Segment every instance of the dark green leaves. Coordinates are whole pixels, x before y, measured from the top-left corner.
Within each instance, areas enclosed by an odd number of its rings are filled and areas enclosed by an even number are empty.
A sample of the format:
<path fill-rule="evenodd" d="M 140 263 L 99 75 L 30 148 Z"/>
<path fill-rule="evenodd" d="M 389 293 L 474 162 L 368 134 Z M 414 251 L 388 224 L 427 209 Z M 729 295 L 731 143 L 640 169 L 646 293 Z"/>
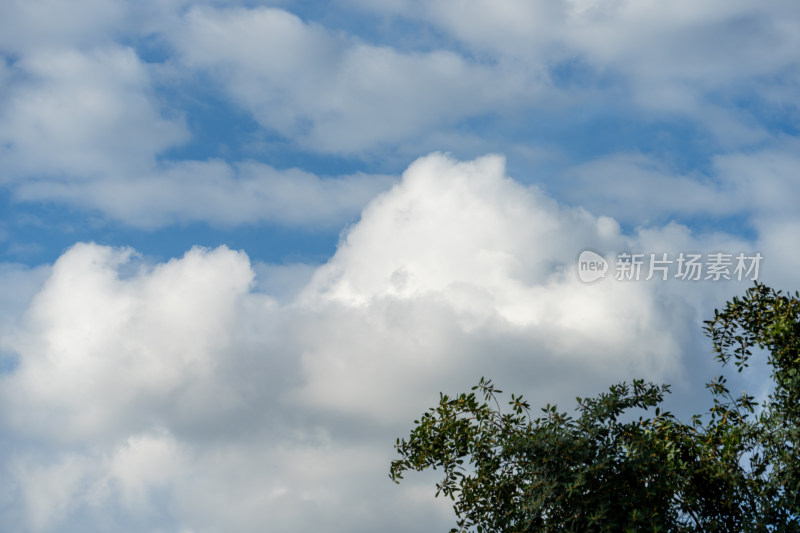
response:
<path fill-rule="evenodd" d="M 636 380 L 611 386 L 609 391 L 594 398 L 579 398 L 574 417 L 547 404 L 538 418 L 531 418 L 529 403 L 514 394 L 503 410 L 498 389 L 484 377 L 469 393 L 452 398 L 442 393 L 439 404 L 422 416 L 407 439 L 398 439 L 396 447 L 400 458 L 392 462 L 390 476 L 398 483 L 406 470 L 441 469 L 444 475 L 435 492 L 453 499 L 458 527 L 452 530 L 506 533 L 554 531 L 800 531 L 800 433 L 798 429 L 800 418 L 800 296 L 789 297 L 757 283 L 743 298 L 735 298 L 705 326 L 722 366 L 732 361 L 740 372 L 745 368 L 754 348 L 766 349 L 776 389 L 757 416 L 753 397 L 745 393 L 732 395 L 723 376 L 707 384 L 714 401 L 706 417 L 696 415 L 686 424 L 659 407 L 670 387 Z M 651 417 L 625 422 L 631 409 L 645 410 Z"/>

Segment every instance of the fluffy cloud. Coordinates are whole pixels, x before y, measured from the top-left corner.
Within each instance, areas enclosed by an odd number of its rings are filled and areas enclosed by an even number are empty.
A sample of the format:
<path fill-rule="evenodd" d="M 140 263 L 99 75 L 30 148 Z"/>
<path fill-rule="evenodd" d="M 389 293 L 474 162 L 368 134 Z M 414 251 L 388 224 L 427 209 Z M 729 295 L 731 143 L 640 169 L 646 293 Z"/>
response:
<path fill-rule="evenodd" d="M 220 354 L 227 350 L 237 313 L 237 301 L 252 281 L 252 274 L 245 256 L 222 248 L 210 254 L 194 249 L 181 260 L 160 265 L 151 272 L 140 272 L 130 279 L 120 279 L 118 269 L 131 260 L 131 251 L 77 244 L 53 266 L 53 271 L 42 292 L 32 301 L 27 318 L 29 333 L 14 338 L 12 348 L 24 355 L 9 387 L 3 390 L 11 424 L 51 438 L 84 441 L 102 437 L 118 428 L 126 432 L 136 427 L 145 427 L 163 417 L 214 416 L 240 401 L 235 391 L 224 389 L 217 377 L 225 371 Z"/>
<path fill-rule="evenodd" d="M 532 3 L 521 0 L 510 0 L 498 4 L 487 0 L 465 3 L 458 7 L 449 2 L 408 0 L 378 4 L 365 2 L 364 7 L 430 21 L 471 47 L 538 62 L 578 58 L 598 69 L 613 68 L 630 75 L 634 83 L 666 82 L 675 88 L 684 83 L 706 89 L 775 72 L 788 66 L 797 67 L 796 55 L 792 51 L 797 42 L 797 8 L 793 3 L 776 0 L 755 5 L 745 1 L 726 2 L 721 0 L 698 5 L 688 0 L 673 2 L 667 5 L 652 1 L 565 0 L 561 2 Z"/>
<path fill-rule="evenodd" d="M 425 134 L 429 129 L 502 108 L 511 97 L 536 91 L 534 80 L 471 62 L 452 52 L 443 50 L 421 53 L 402 53 L 392 48 L 370 45 L 315 24 L 302 22 L 297 16 L 280 9 L 268 8 L 245 9 L 241 8 L 220 9 L 194 8 L 187 13 L 185 20 L 170 36 L 184 65 L 208 71 L 215 79 L 224 80 L 225 89 L 242 105 L 252 112 L 263 126 L 315 151 L 357 153 Z"/>
<path fill-rule="evenodd" d="M 298 169 L 279 170 L 269 165 L 250 161 L 233 166 L 221 160 L 188 161 L 162 166 L 143 175 L 87 181 L 63 182 L 48 180 L 20 184 L 15 190 L 17 198 L 27 201 L 57 200 L 76 207 L 96 209 L 132 227 L 143 228 L 161 227 L 177 223 L 207 222 L 215 225 L 228 227 L 244 224 L 269 223 L 310 228 L 340 227 L 350 222 L 373 196 L 388 187 L 394 180 L 391 176 L 356 173 L 351 175 L 323 178 Z"/>
<path fill-rule="evenodd" d="M 311 227 L 347 224 L 368 200 L 392 181 L 388 176 L 362 174 L 325 178 L 295 169 L 281 170 L 255 162 L 242 162 L 234 166 L 221 160 L 156 162 L 157 154 L 188 138 L 180 119 L 165 120 L 153 93 L 150 71 L 132 49 L 114 47 L 84 52 L 73 50 L 29 54 L 8 69 L 8 96 L 0 110 L 0 156 L 5 166 L 3 177 L 18 200 L 30 202 L 58 201 L 80 208 L 94 210 L 132 226 L 150 228 L 176 223 L 202 221 L 220 225 L 266 222 Z"/>
<path fill-rule="evenodd" d="M 32 268 L 23 265 L 11 263 L 0 263 L 0 309 L 4 312 L 0 316 L 0 331 L 2 331 L 19 317 L 28 306 L 32 297 L 37 293 L 44 279 L 50 276 L 50 268 L 46 267 Z"/>
<path fill-rule="evenodd" d="M 60 0 L 34 0 L 25 2 L 14 0 L 0 4 L 0 51 L 18 54 L 33 50 L 54 49 L 79 45 L 94 45 L 97 41 L 109 37 L 124 24 L 128 11 L 126 2 L 115 0 L 78 0 L 67 2 Z"/>
<path fill-rule="evenodd" d="M 131 48 L 111 47 L 87 52 L 70 50 L 39 52 L 28 54 L 13 65 L 12 76 L 15 81 L 0 109 L 0 139 L 4 148 L 0 154 L 6 167 L 5 177 L 56 176 L 82 180 L 144 171 L 151 164 L 156 153 L 185 139 L 187 134 L 179 122 L 163 119 L 156 103 L 148 93 L 151 84 L 147 70 Z"/>
<path fill-rule="evenodd" d="M 278 169 L 254 162 L 199 161 L 162 159 L 164 152 L 191 139 L 180 110 L 166 108 L 158 82 L 166 67 L 145 62 L 133 48 L 116 45 L 89 29 L 80 27 L 52 37 L 58 45 L 25 46 L 21 36 L 6 36 L 20 47 L 6 46 L 17 54 L 13 61 L 0 61 L 0 159 L 5 170 L 0 178 L 9 188 L 16 202 L 59 202 L 85 210 L 94 211 L 132 226 L 148 228 L 199 221 L 228 226 L 260 222 L 305 226 L 341 226 L 357 215 L 364 203 L 392 181 L 388 176 L 357 173 L 327 179 L 296 169 Z M 45 3 L 10 9 L 22 27 L 45 16 L 52 18 Z M 127 9 L 120 2 L 104 2 L 112 19 Z"/>
<path fill-rule="evenodd" d="M 676 383 L 678 409 L 695 410 L 696 388 L 712 370 L 698 322 L 746 284 L 679 281 L 581 284 L 575 270 L 576 255 L 587 247 L 602 252 L 761 251 L 763 280 L 793 289 L 798 269 L 797 148 L 793 138 L 798 100 L 798 7 L 794 2 L 565 0 L 561 2 L 350 1 L 344 8 L 268 8 L 237 0 L 132 2 L 124 0 L 13 0 L 0 3 L 0 173 L 3 203 L 66 204 L 80 215 L 92 211 L 136 229 L 205 222 L 227 227 L 262 223 L 332 228 L 362 217 L 344 232 L 335 255 L 323 266 L 254 264 L 242 250 L 196 248 L 158 265 L 127 249 L 79 243 L 42 268 L 0 263 L 0 529 L 18 531 L 370 531 L 446 530 L 450 520 L 447 502 L 433 502 L 429 476 L 414 477 L 398 489 L 385 479 L 394 440 L 443 391 L 465 390 L 482 374 L 539 404 L 592 394 L 616 380 L 642 376 Z M 557 167 L 547 187 L 577 207 L 568 207 L 506 176 L 502 156 L 460 162 L 439 153 L 416 161 L 397 181 L 398 160 L 441 148 L 481 154 L 489 147 Z M 667 132 L 700 141 L 692 169 L 678 172 L 648 143 L 624 139 L 627 121 L 636 135 Z M 255 119 L 245 142 L 262 147 L 208 153 L 203 144 L 227 134 L 225 120 L 238 122 L 240 109 Z M 341 171 L 325 177 L 291 165 L 320 168 L 330 161 Z M 703 234 L 671 221 L 688 219 L 716 229 Z M 23 251 L 6 220 L 0 238 Z M 342 10 L 364 4 L 372 15 Z"/>
<path fill-rule="evenodd" d="M 341 224 L 356 215 L 366 200 L 389 184 L 387 177 L 345 174 L 333 180 L 303 172 L 240 161 L 176 159 L 170 150 L 192 141 L 190 101 L 215 95 L 248 111 L 265 131 L 281 138 L 270 150 L 355 156 L 368 161 L 376 171 L 395 172 L 398 152 L 405 158 L 445 147 L 471 155 L 522 141 L 531 133 L 556 154 L 565 146 L 551 146 L 548 130 L 564 137 L 596 116 L 635 117 L 643 129 L 656 124 L 686 123 L 707 141 L 723 173 L 726 159 L 750 156 L 733 151 L 745 146 L 766 152 L 787 150 L 774 134 L 784 128 L 770 117 L 797 108 L 797 8 L 785 2 L 714 2 L 700 8 L 690 1 L 662 4 L 600 1 L 447 3 L 402 1 L 368 5 L 388 28 L 407 22 L 437 34 L 414 43 L 390 33 L 380 45 L 336 27 L 329 18 L 317 23 L 279 8 L 241 6 L 239 2 L 189 2 L 182 0 L 131 5 L 123 1 L 82 0 L 69 5 L 55 0 L 5 3 L 0 10 L 0 52 L 0 160 L 15 201 L 64 203 L 142 228 L 203 221 L 225 226 L 263 222 L 305 226 Z M 630 190 L 653 184 L 670 199 L 678 189 L 693 198 L 725 196 L 712 178 L 701 175 L 664 176 L 658 162 L 618 161 L 619 155 L 603 154 L 583 169 L 603 176 L 594 183 L 616 181 L 603 173 L 610 168 L 625 170 Z M 727 205 L 693 200 L 687 210 Z M 476 133 L 472 122 L 490 121 L 485 131 Z M 589 196 L 592 211 L 597 210 L 597 197 Z M 601 194 L 611 207 L 617 200 Z M 209 91 L 198 95 L 198 84 Z"/>
<path fill-rule="evenodd" d="M 560 188 L 564 197 L 595 212 L 601 212 L 622 221 L 641 224 L 666 221 L 677 218 L 704 217 L 708 218 L 743 217 L 751 224 L 761 224 L 763 219 L 794 218 L 797 206 L 794 200 L 800 192 L 796 177 L 800 164 L 795 141 L 785 141 L 771 148 L 747 152 L 733 152 L 713 156 L 708 173 L 695 170 L 683 176 L 656 158 L 638 154 L 613 154 L 569 169 Z"/>
<path fill-rule="evenodd" d="M 767 101 L 778 108 L 798 106 L 797 91 L 785 91 L 773 78 L 798 71 L 798 6 L 781 0 L 760 3 L 716 1 L 699 6 L 690 0 L 673 2 L 581 0 L 531 3 L 524 0 L 463 2 L 401 0 L 394 2 L 357 2 L 366 9 L 429 23 L 446 32 L 480 57 L 486 55 L 541 71 L 557 87 L 564 70 L 579 78 L 577 86 L 567 82 L 564 92 L 580 94 L 589 88 L 594 105 L 625 106 L 624 102 L 633 103 L 637 110 L 655 114 L 651 117 L 681 116 L 703 126 L 723 147 L 739 147 L 766 141 L 769 136 L 749 112 L 736 109 L 736 102 L 743 92 L 760 94 L 762 90 L 769 94 Z M 787 79 L 796 82 L 796 77 L 790 74 Z"/>
<path fill-rule="evenodd" d="M 587 286 L 578 280 L 574 262 L 580 249 L 616 250 L 625 247 L 672 249 L 700 245 L 687 229 L 674 225 L 625 236 L 613 220 L 557 204 L 535 188 L 525 187 L 505 176 L 503 159 L 495 155 L 463 163 L 435 153 L 412 164 L 397 185 L 371 202 L 329 262 L 318 269 L 296 298 L 283 293 L 280 301 L 259 290 L 272 285 L 255 281 L 254 268 L 243 251 L 194 249 L 171 261 L 151 266 L 129 250 L 80 243 L 63 254 L 4 347 L 19 354 L 19 367 L 0 378 L 2 418 L 8 440 L 1 453 L 9 475 L 4 478 L 3 504 L 18 510 L 4 517 L 3 526 L 21 531 L 119 530 L 262 531 L 266 524 L 283 531 L 373 531 L 447 527 L 446 503 L 432 501 L 428 478 L 423 475 L 398 488 L 385 479 L 395 437 L 405 433 L 414 417 L 435 401 L 440 390 L 462 390 L 485 374 L 508 389 L 526 393 L 534 402 L 561 401 L 603 389 L 609 382 L 641 376 L 672 381 L 701 364 L 682 355 L 699 349 L 697 317 L 734 285 L 605 281 Z M 285 269 L 257 267 L 261 275 L 289 276 Z M 742 246 L 742 242 L 715 240 L 717 245 Z"/>

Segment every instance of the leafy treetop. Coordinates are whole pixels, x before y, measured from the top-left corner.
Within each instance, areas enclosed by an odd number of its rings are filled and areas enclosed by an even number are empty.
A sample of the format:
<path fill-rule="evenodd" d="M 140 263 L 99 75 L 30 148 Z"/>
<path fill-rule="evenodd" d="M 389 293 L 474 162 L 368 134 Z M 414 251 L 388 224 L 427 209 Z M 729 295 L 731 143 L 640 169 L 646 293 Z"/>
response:
<path fill-rule="evenodd" d="M 509 533 L 561 531 L 651 531 L 678 532 L 800 531 L 800 294 L 787 295 L 757 283 L 741 298 L 735 298 L 705 324 L 705 331 L 712 340 L 717 361 L 726 366 L 732 361 L 739 372 L 746 368 L 755 348 L 765 349 L 775 388 L 758 413 L 753 395 L 732 396 L 722 376 L 706 384 L 714 399 L 706 417 L 697 414 L 685 423 L 659 407 L 670 387 L 638 380 L 617 384 L 595 398 L 578 398 L 574 417 L 548 404 L 538 418 L 532 418 L 530 405 L 520 396 L 511 395 L 506 411 L 499 404 L 500 390 L 483 377 L 471 392 L 452 397 L 442 394 L 438 405 L 418 419 L 408 439 L 397 439 L 396 448 L 400 457 L 392 462 L 389 476 L 398 483 L 407 470 L 441 469 L 444 475 L 435 492 L 453 499 L 458 525 L 450 532 Z M 652 416 L 635 419 L 623 414 L 638 407 Z"/>

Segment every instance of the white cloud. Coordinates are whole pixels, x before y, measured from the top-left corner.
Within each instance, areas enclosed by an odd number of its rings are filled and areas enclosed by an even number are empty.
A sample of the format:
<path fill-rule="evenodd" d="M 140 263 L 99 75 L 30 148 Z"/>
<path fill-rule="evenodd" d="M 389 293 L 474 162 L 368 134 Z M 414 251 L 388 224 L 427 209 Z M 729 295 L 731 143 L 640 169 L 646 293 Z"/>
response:
<path fill-rule="evenodd" d="M 794 216 L 797 212 L 797 203 L 796 198 L 800 197 L 800 182 L 797 178 L 800 168 L 800 157 L 798 150 L 800 144 L 793 138 L 791 141 L 778 144 L 770 148 L 750 152 L 723 154 L 714 158 L 714 169 L 735 193 L 742 212 L 751 213 L 754 218 L 769 216 Z"/>
<path fill-rule="evenodd" d="M 622 221 L 645 224 L 683 217 L 743 217 L 753 224 L 765 217 L 793 217 L 797 210 L 795 199 L 800 193 L 797 177 L 800 167 L 796 143 L 789 141 L 756 151 L 723 153 L 712 158 L 710 169 L 706 174 L 697 170 L 685 175 L 677 173 L 666 164 L 652 157 L 636 153 L 620 153 L 609 155 L 569 169 L 561 186 L 564 197 L 595 212 L 606 214 Z"/>
<path fill-rule="evenodd" d="M 128 11 L 126 2 L 115 0 L 34 0 L 24 1 L 12 0 L 0 4 L 0 51 L 16 54 L 27 52 L 32 50 L 53 49 L 78 45 L 94 45 L 97 41 L 109 38 L 115 30 L 123 26 Z"/>
<path fill-rule="evenodd" d="M 742 0 L 706 2 L 701 5 L 689 0 L 665 3 L 652 1 L 572 0 L 534 3 L 521 0 L 464 2 L 420 1 L 412 0 L 380 3 L 352 1 L 367 9 L 432 24 L 454 37 L 479 56 L 489 56 L 544 72 L 564 64 L 579 64 L 599 79 L 616 81 L 611 88 L 593 87 L 590 92 L 594 105 L 633 103 L 639 109 L 661 116 L 679 116 L 702 125 L 725 147 L 738 147 L 766 141 L 769 137 L 747 112 L 738 111 L 733 104 L 743 88 L 768 92 L 773 104 L 797 107 L 796 91 L 786 91 L 784 85 L 799 68 L 797 57 L 799 13 L 796 4 L 782 0 L 754 3 Z M 563 92 L 582 91 L 574 87 Z"/>
<path fill-rule="evenodd" d="M 315 284 L 335 298 L 363 302 L 368 298 L 385 294 L 413 295 L 430 291 L 442 291 L 459 284 L 487 287 L 494 294 L 513 292 L 528 285 L 545 283 L 553 273 L 553 268 L 572 260 L 581 243 L 600 240 L 621 242 L 622 238 L 613 226 L 596 227 L 592 216 L 581 210 L 562 213 L 560 207 L 542 194 L 519 184 L 504 176 L 504 159 L 499 156 L 490 156 L 471 162 L 457 164 L 445 156 L 433 155 L 416 161 L 406 172 L 401 184 L 372 202 L 362 215 L 362 224 L 350 231 L 335 257 L 318 274 Z"/>
<path fill-rule="evenodd" d="M 12 476 L 17 483 L 22 496 L 27 524 L 20 522 L 14 525 L 25 528 L 30 531 L 43 531 L 56 526 L 75 507 L 78 499 L 84 495 L 86 471 L 92 469 L 93 465 L 83 457 L 64 453 L 50 465 L 24 459 L 16 459 L 8 466 Z M 5 528 L 12 525 L 5 523 Z"/>
<path fill-rule="evenodd" d="M 24 265 L 12 263 L 0 263 L 0 336 L 4 333 L 22 314 L 29 304 L 34 295 L 38 292 L 43 282 L 50 274 L 50 268 L 46 266 L 32 268 Z"/>
<path fill-rule="evenodd" d="M 324 335 L 306 340 L 304 364 L 312 379 L 304 397 L 320 404 L 341 404 L 345 410 L 370 412 L 378 419 L 396 407 L 405 415 L 399 399 L 413 393 L 415 379 L 424 390 L 450 371 L 456 374 L 481 366 L 479 348 L 459 344 L 454 350 L 450 338 L 494 336 L 496 327 L 508 334 L 508 351 L 523 358 L 517 362 L 535 375 L 543 361 L 524 357 L 526 343 L 550 357 L 588 365 L 628 367 L 656 376 L 676 371 L 680 347 L 659 324 L 670 322 L 667 310 L 646 285 L 581 285 L 573 268 L 579 251 L 591 247 L 602 250 L 624 250 L 629 244 L 612 220 L 594 217 L 581 209 L 565 210 L 534 189 L 527 188 L 504 176 L 503 158 L 494 156 L 459 164 L 439 154 L 420 159 L 407 170 L 401 184 L 371 203 L 328 263 L 320 268 L 303 296 L 308 305 L 328 307 L 338 316 L 331 329 L 352 333 L 340 336 Z M 360 390 L 336 386 L 356 369 L 364 369 Z M 383 331 L 392 332 L 395 321 L 402 324 L 402 332 L 383 348 Z M 360 401 L 363 388 L 373 389 L 370 402 Z M 342 345 L 355 335 L 360 339 L 355 347 Z M 628 360 L 621 353 L 638 353 Z M 376 352 L 383 353 L 379 362 L 373 358 Z"/>
<path fill-rule="evenodd" d="M 118 485 L 122 504 L 136 514 L 151 511 L 150 492 L 172 484 L 177 478 L 187 474 L 186 453 L 170 435 L 145 434 L 132 436 L 122 445 L 118 447 L 103 466 L 107 473 L 104 482 Z"/>
<path fill-rule="evenodd" d="M 281 134 L 292 150 L 344 154 L 396 163 L 399 152 L 409 157 L 444 146 L 480 154 L 490 145 L 506 151 L 502 136 L 520 127 L 520 116 L 541 120 L 538 110 L 560 109 L 568 119 L 572 108 L 645 110 L 644 122 L 687 119 L 714 133 L 715 143 L 732 150 L 745 145 L 783 149 L 755 110 L 737 105 L 742 94 L 764 94 L 764 106 L 797 107 L 797 8 L 791 3 L 722 2 L 700 7 L 683 1 L 667 5 L 635 2 L 474 2 L 469 4 L 396 2 L 369 7 L 432 25 L 459 41 L 457 46 L 439 39 L 423 51 L 400 50 L 401 43 L 379 46 L 322 24 L 303 20 L 283 8 L 243 7 L 237 2 L 158 2 L 134 9 L 126 2 L 82 0 L 76 4 L 44 0 L 3 4 L 5 60 L 0 65 L 0 158 L 15 201 L 61 202 L 143 228 L 203 221 L 225 226 L 265 222 L 309 227 L 339 225 L 351 219 L 371 196 L 389 185 L 385 176 L 348 175 L 329 180 L 299 171 L 237 161 L 160 160 L 167 150 L 190 139 L 181 109 L 167 107 L 163 91 L 183 90 L 200 79 L 221 85 L 226 96 L 248 110 L 265 129 Z M 672 200 L 678 190 L 688 195 L 686 211 L 726 204 L 698 199 L 703 195 L 725 195 L 701 175 L 673 176 L 630 160 L 629 191 L 651 184 Z M 163 64 L 148 63 L 120 41 L 168 43 Z M 498 116 L 500 142 L 458 128 L 467 119 Z M 567 64 L 588 72 L 587 79 L 560 85 L 557 70 Z M 626 162 L 602 157 L 584 169 L 600 172 Z M 627 217 L 650 210 L 629 205 Z M 731 150 L 718 157 L 719 166 L 736 154 Z M 590 197 L 588 206 L 598 212 L 596 198 Z"/>
<path fill-rule="evenodd" d="M 393 180 L 387 176 L 356 173 L 329 179 L 296 169 L 279 170 L 265 164 L 243 161 L 234 164 L 222 161 L 157 160 L 165 151 L 190 139 L 180 111 L 167 108 L 156 93 L 155 71 L 164 68 L 145 63 L 132 48 L 124 47 L 99 39 L 82 47 L 71 47 L 68 31 L 62 47 L 21 47 L 20 56 L 12 63 L 0 62 L 0 159 L 5 169 L 0 179 L 8 185 L 15 201 L 38 202 L 55 201 L 102 214 L 132 226 L 148 228 L 198 221 L 227 226 L 265 222 L 298 226 L 340 226 L 349 222 L 367 201 Z M 38 8 L 18 8 L 32 17 L 47 6 L 38 4 Z"/>
<path fill-rule="evenodd" d="M 424 53 L 403 54 L 391 48 L 370 45 L 315 24 L 305 23 L 293 14 L 275 8 L 231 9 L 196 8 L 189 11 L 184 22 L 170 36 L 187 66 L 208 71 L 211 75 L 222 80 L 233 98 L 252 112 L 263 126 L 315 151 L 356 153 L 422 135 L 429 129 L 502 108 L 512 96 L 520 96 L 537 90 L 531 78 L 469 62 L 453 52 L 441 50 Z"/>
<path fill-rule="evenodd" d="M 157 103 L 150 93 L 151 81 L 146 68 L 131 48 L 109 47 L 85 53 L 70 49 L 32 53 L 24 56 L 12 68 L 14 82 L 0 109 L 0 138 L 3 148 L 0 154 L 6 168 L 4 178 L 30 180 L 34 176 L 56 176 L 66 181 L 114 177 L 145 171 L 152 164 L 157 153 L 186 139 L 186 132 L 180 121 L 163 119 Z"/>
<path fill-rule="evenodd" d="M 163 165 L 142 175 L 73 182 L 62 182 L 47 180 L 21 184 L 16 189 L 17 198 L 27 201 L 57 200 L 73 206 L 99 210 L 111 217 L 133 227 L 152 228 L 178 223 L 205 222 L 216 225 L 227 226 L 266 222 L 303 227 L 340 227 L 350 222 L 373 196 L 388 187 L 394 179 L 385 175 L 356 174 L 325 178 L 297 169 L 279 170 L 263 163 L 245 162 L 232 166 L 222 160 L 186 161 Z"/>
<path fill-rule="evenodd" d="M 682 0 L 666 4 L 654 1 L 567 0 L 562 2 L 532 3 L 523 0 L 464 2 L 459 5 L 441 1 L 427 2 L 410 1 L 384 4 L 367 3 L 363 4 L 377 10 L 391 9 L 404 16 L 424 19 L 437 25 L 471 46 L 537 62 L 579 56 L 598 69 L 613 68 L 631 75 L 633 81 L 658 81 L 677 84 L 688 82 L 707 89 L 746 78 L 776 72 L 790 65 L 797 65 L 796 55 L 792 51 L 797 42 L 797 6 L 790 2 L 776 0 L 754 4 L 745 0 L 705 2 L 702 6 L 690 0 Z"/>
<path fill-rule="evenodd" d="M 10 348 L 22 354 L 19 367 L 2 392 L 11 425 L 56 440 L 85 441 L 148 426 L 158 420 L 179 418 L 189 424 L 195 419 L 219 416 L 242 400 L 235 390 L 226 389 L 217 378 L 226 371 L 221 355 L 231 343 L 239 301 L 253 280 L 245 255 L 222 248 L 210 253 L 196 248 L 183 258 L 156 267 L 153 271 L 143 271 L 128 279 L 121 279 L 117 269 L 131 259 L 131 251 L 81 244 L 72 248 L 57 261 L 43 291 L 34 299 L 27 313 L 27 331 L 12 338 Z"/>
<path fill-rule="evenodd" d="M 176 223 L 201 221 L 227 226 L 262 222 L 306 226 L 339 226 L 351 220 L 368 200 L 391 183 L 392 177 L 359 173 L 324 179 L 297 169 L 279 170 L 265 164 L 244 161 L 234 166 L 221 160 L 156 163 L 156 155 L 187 137 L 181 121 L 164 119 L 154 98 L 147 68 L 130 48 L 108 48 L 87 53 L 70 50 L 29 55 L 13 65 L 8 99 L 0 110 L 0 139 L 4 146 L 0 151 L 5 167 L 3 178 L 8 182 L 16 200 L 32 202 L 58 201 L 84 209 L 95 210 L 132 226 L 150 228 Z"/>
<path fill-rule="evenodd" d="M 758 250 L 764 255 L 764 281 L 770 285 L 793 293 L 798 290 L 798 273 L 800 273 L 800 249 L 795 245 L 800 229 L 800 220 L 796 215 L 788 216 L 779 213 L 775 216 L 765 216 L 757 219 L 756 226 L 759 235 L 758 242 Z"/>
<path fill-rule="evenodd" d="M 156 163 L 156 155 L 186 138 L 187 133 L 179 120 L 164 119 L 152 94 L 152 82 L 147 68 L 130 48 L 106 48 L 83 53 L 73 50 L 30 54 L 6 69 L 11 80 L 5 105 L 0 108 L 0 154 L 5 166 L 4 176 L 17 200 L 32 202 L 58 201 L 84 209 L 95 210 L 132 226 L 150 228 L 176 223 L 201 221 L 226 226 L 263 222 L 304 226 L 339 226 L 350 221 L 367 201 L 390 184 L 392 177 L 359 173 L 324 179 L 297 169 L 279 170 L 265 164 L 244 161 L 234 166 L 220 160 Z"/>
<path fill-rule="evenodd" d="M 590 286 L 579 283 L 573 264 L 582 248 L 614 251 L 622 247 L 698 247 L 701 242 L 677 224 L 624 236 L 615 221 L 559 205 L 534 188 L 524 187 L 504 175 L 503 159 L 495 155 L 464 163 L 435 153 L 414 163 L 396 186 L 371 202 L 328 263 L 320 267 L 299 297 L 282 294 L 280 303 L 265 293 L 271 281 L 254 284 L 254 270 L 243 251 L 192 249 L 184 257 L 157 265 L 144 264 L 129 250 L 80 243 L 62 255 L 5 347 L 20 354 L 20 367 L 0 379 L 4 431 L 10 437 L 1 457 L 14 475 L 4 480 L 3 503 L 28 511 L 4 518 L 3 526 L 22 531 L 67 531 L 107 526 L 120 531 L 167 529 L 261 531 L 267 523 L 283 531 L 393 531 L 446 526 L 450 515 L 433 499 L 427 476 L 395 488 L 386 477 L 395 437 L 406 433 L 414 417 L 437 400 L 438 392 L 463 390 L 484 374 L 506 389 L 526 393 L 535 404 L 556 401 L 569 403 L 576 394 L 591 394 L 620 379 L 644 376 L 659 380 L 702 379 L 702 372 L 682 373 L 703 364 L 683 357 L 698 351 L 698 313 L 735 285 L 604 281 Z M 308 276 L 307 266 L 295 272 L 259 266 L 260 275 Z M 741 246 L 719 237 L 717 245 Z"/>
<path fill-rule="evenodd" d="M 600 212 L 624 221 L 634 221 L 639 224 L 658 221 L 662 218 L 701 214 L 715 216 L 726 215 L 739 212 L 743 206 L 739 198 L 733 194 L 732 188 L 708 176 L 704 176 L 697 172 L 689 175 L 680 175 L 658 160 L 642 154 L 629 153 L 609 155 L 569 169 L 562 186 L 565 194 L 570 200 L 595 212 Z"/>

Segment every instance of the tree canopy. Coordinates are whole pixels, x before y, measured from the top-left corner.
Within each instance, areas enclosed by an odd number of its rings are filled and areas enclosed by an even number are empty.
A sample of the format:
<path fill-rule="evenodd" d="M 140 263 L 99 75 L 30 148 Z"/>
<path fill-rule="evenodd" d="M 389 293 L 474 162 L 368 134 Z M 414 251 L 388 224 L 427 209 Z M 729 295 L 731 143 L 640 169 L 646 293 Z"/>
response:
<path fill-rule="evenodd" d="M 682 421 L 660 407 L 670 387 L 638 380 L 611 386 L 608 391 L 593 398 L 578 398 L 574 416 L 548 405 L 533 419 L 529 403 L 512 393 L 507 409 L 500 408 L 500 390 L 484 377 L 470 392 L 451 397 L 442 393 L 439 403 L 416 421 L 408 439 L 397 439 L 398 458 L 391 463 L 390 478 L 399 483 L 407 470 L 441 469 L 444 475 L 435 492 L 453 499 L 458 524 L 451 532 L 474 530 L 483 533 L 627 531 L 704 532 L 763 531 L 800 532 L 800 293 L 788 295 L 757 283 L 742 298 L 736 297 L 705 323 L 705 333 L 711 338 L 716 359 L 723 367 L 732 364 L 741 373 L 752 358 L 766 356 L 774 388 L 760 409 L 752 394 L 732 395 L 723 376 L 707 383 L 713 401 L 707 413 Z M 638 419 L 629 412 L 638 408 L 646 411 Z"/>

